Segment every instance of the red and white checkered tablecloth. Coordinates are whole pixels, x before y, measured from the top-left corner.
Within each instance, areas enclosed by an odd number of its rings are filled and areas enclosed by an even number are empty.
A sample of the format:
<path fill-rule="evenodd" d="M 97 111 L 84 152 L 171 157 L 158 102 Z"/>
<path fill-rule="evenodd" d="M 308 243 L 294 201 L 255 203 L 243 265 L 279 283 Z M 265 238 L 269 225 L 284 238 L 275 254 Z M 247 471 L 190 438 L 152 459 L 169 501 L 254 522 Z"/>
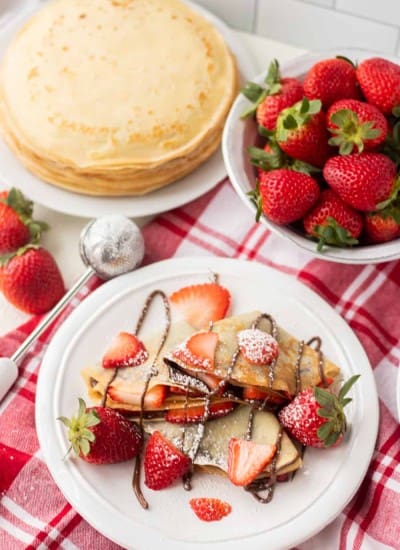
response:
<path fill-rule="evenodd" d="M 251 213 L 241 203 L 229 183 L 225 181 L 203 197 L 183 207 L 159 216 L 144 229 L 147 250 L 146 264 L 175 256 L 210 255 L 233 257 L 256 261 L 288 273 L 309 286 L 331 304 L 347 321 L 364 345 L 374 370 L 380 398 L 380 431 L 372 463 L 358 493 L 337 519 L 319 534 L 300 546 L 302 550 L 321 549 L 343 549 L 381 550 L 389 548 L 400 549 L 400 427 L 396 420 L 395 389 L 400 356 L 400 262 L 363 266 L 341 265 L 314 259 L 269 232 L 264 226 L 254 223 Z M 36 382 L 41 360 L 52 335 L 62 322 L 62 317 L 33 348 L 21 368 L 21 375 L 13 390 L 0 406 L 0 550 L 37 549 L 57 549 L 112 550 L 120 548 L 99 534 L 80 517 L 66 501 L 49 474 L 40 451 L 35 429 L 34 416 Z M 10 356 L 39 320 L 35 318 L 0 340 L 0 355 Z M 94 278 L 64 314 L 63 318 L 100 282 Z"/>

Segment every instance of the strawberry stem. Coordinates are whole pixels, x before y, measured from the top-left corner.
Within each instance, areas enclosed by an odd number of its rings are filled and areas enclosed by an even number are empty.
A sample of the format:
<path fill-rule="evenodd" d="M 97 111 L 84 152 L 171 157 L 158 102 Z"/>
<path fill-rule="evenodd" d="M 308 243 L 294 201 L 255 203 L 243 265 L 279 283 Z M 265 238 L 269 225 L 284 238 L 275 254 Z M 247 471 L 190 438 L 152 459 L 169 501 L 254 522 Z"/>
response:
<path fill-rule="evenodd" d="M 359 153 L 363 152 L 365 142 L 381 136 L 382 130 L 374 127 L 375 121 L 368 121 L 361 123 L 357 114 L 352 109 L 341 109 L 334 113 L 330 118 L 331 122 L 337 127 L 328 129 L 334 136 L 330 138 L 328 143 L 334 146 L 338 146 L 340 155 L 347 155 L 353 152 L 354 147 L 357 147 Z"/>
<path fill-rule="evenodd" d="M 68 428 L 68 439 L 71 444 L 66 456 L 67 456 L 72 448 L 77 456 L 82 455 L 87 456 L 90 451 L 90 443 L 94 442 L 96 438 L 92 431 L 89 428 L 100 423 L 99 416 L 95 410 L 86 411 L 86 405 L 83 399 L 79 398 L 79 406 L 77 415 L 69 419 L 62 416 L 56 419 L 60 421 Z"/>
<path fill-rule="evenodd" d="M 329 216 L 328 216 L 324 224 L 314 226 L 313 231 L 314 235 L 319 238 L 317 246 L 317 249 L 320 253 L 325 245 L 331 245 L 341 247 L 352 246 L 358 244 L 358 240 L 352 237 L 349 231 L 337 223 L 335 219 Z"/>

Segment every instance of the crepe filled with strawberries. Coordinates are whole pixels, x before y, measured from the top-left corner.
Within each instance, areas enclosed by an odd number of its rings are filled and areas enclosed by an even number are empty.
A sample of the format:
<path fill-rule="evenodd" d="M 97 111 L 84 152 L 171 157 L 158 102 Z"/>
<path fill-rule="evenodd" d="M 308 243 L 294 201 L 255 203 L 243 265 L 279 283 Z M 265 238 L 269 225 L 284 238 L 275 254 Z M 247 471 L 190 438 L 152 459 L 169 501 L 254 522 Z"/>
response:
<path fill-rule="evenodd" d="M 241 468 L 241 455 L 248 454 L 242 465 L 257 462 L 256 457 L 250 462 L 251 453 L 258 454 L 259 450 L 256 446 L 252 448 L 252 444 L 263 446 L 262 450 L 269 453 L 269 459 L 265 453 L 266 465 L 257 475 L 257 479 L 269 477 L 271 473 L 272 462 L 275 457 L 274 474 L 281 475 L 293 472 L 301 467 L 302 461 L 299 451 L 284 431 L 281 437 L 278 452 L 277 443 L 281 428 L 277 419 L 273 413 L 264 411 L 255 411 L 252 423 L 252 430 L 251 441 L 246 441 L 245 437 L 248 426 L 251 407 L 247 405 L 240 405 L 226 417 L 210 421 L 205 426 L 205 431 L 193 460 L 194 465 L 210 472 L 228 476 L 234 484 L 244 486 L 255 479 L 246 480 L 245 467 Z M 185 425 L 184 439 L 182 436 L 182 428 L 174 423 L 148 420 L 144 424 L 145 431 L 150 434 L 158 431 L 177 447 L 190 456 L 196 446 L 196 438 L 198 431 L 198 424 Z"/>
<path fill-rule="evenodd" d="M 172 371 L 178 369 L 193 376 L 206 375 L 215 377 L 221 381 L 228 379 L 227 393 L 233 393 L 237 398 L 247 400 L 268 398 L 274 403 L 281 403 L 293 397 L 298 391 L 336 379 L 341 369 L 327 359 L 321 360 L 321 356 L 314 348 L 301 342 L 282 328 L 275 325 L 275 321 L 267 315 L 263 315 L 260 311 L 254 311 L 216 321 L 209 329 L 191 334 L 165 356 L 165 361 Z"/>

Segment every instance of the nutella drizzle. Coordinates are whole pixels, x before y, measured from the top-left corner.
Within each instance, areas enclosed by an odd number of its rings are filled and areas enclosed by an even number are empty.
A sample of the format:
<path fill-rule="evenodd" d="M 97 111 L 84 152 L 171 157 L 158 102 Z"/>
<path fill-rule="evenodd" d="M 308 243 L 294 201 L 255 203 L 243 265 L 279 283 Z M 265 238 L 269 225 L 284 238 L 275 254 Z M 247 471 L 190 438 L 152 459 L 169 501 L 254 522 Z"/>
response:
<path fill-rule="evenodd" d="M 270 476 L 268 479 L 264 479 L 256 480 L 245 487 L 245 490 L 249 492 L 259 502 L 264 504 L 268 503 L 273 499 L 274 489 L 276 483 L 277 473 L 277 464 L 281 451 L 281 446 L 283 434 L 283 428 L 280 426 L 276 441 L 276 452 L 274 458 L 271 463 L 271 467 Z M 266 496 L 262 496 L 260 493 L 266 492 L 267 492 Z"/>
<path fill-rule="evenodd" d="M 328 387 L 329 383 L 328 385 L 324 369 L 325 360 L 324 362 L 324 356 L 321 349 L 322 345 L 322 341 L 320 337 L 318 336 L 311 338 L 307 343 L 308 346 L 312 346 L 312 344 L 315 344 L 314 348 L 316 352 L 317 350 L 318 356 L 318 364 L 319 374 L 324 388 Z"/>
<path fill-rule="evenodd" d="M 301 377 L 301 369 L 300 369 L 302 357 L 303 357 L 304 347 L 305 344 L 303 340 L 299 341 L 298 350 L 295 366 L 295 383 L 296 381 L 295 395 L 296 395 L 300 392 L 302 388 Z"/>
<path fill-rule="evenodd" d="M 277 340 L 279 339 L 278 328 L 275 319 L 269 314 L 264 313 L 259 315 L 250 328 L 254 329 L 258 328 L 258 326 L 262 319 L 265 319 L 269 321 L 271 325 L 271 336 Z M 268 366 L 269 370 L 268 374 L 269 384 L 269 388 L 272 389 L 273 384 L 275 376 L 275 367 L 277 363 L 278 357 L 276 357 Z"/>
<path fill-rule="evenodd" d="M 162 334 L 159 346 L 155 355 L 149 372 L 146 378 L 144 389 L 141 396 L 140 407 L 139 428 L 143 436 L 143 414 L 145 397 L 152 377 L 157 375 L 158 371 L 155 366 L 162 349 L 168 336 L 171 324 L 170 305 L 166 294 L 160 290 L 155 290 L 147 297 L 136 326 L 134 333 L 137 335 L 141 329 L 148 313 L 150 307 L 156 297 L 159 296 L 163 301 L 165 317 L 166 321 L 164 331 Z M 144 509 L 148 509 L 148 504 L 142 493 L 140 485 L 140 477 L 141 455 L 140 453 L 136 458 L 132 481 L 132 486 L 136 496 L 140 504 Z"/>

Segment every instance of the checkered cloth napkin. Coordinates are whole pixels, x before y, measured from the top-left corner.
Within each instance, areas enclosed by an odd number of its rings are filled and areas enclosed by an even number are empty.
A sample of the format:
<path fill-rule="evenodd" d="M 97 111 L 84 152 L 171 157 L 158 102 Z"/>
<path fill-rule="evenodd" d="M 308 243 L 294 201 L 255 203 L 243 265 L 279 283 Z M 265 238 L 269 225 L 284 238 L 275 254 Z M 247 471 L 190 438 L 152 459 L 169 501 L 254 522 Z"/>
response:
<path fill-rule="evenodd" d="M 300 546 L 302 550 L 328 548 L 374 550 L 400 547 L 400 429 L 395 416 L 395 386 L 400 354 L 400 262 L 369 266 L 346 266 L 314 259 L 270 233 L 264 226 L 254 223 L 252 215 L 240 202 L 229 183 L 225 181 L 203 197 L 181 208 L 159 216 L 144 229 L 147 251 L 146 264 L 175 256 L 204 255 L 226 256 L 256 261 L 287 273 L 309 286 L 326 300 L 346 319 L 365 347 L 374 370 L 380 397 L 380 433 L 370 468 L 357 494 L 337 519 L 319 534 Z M 0 408 L 0 550 L 35 549 L 80 549 L 113 550 L 119 548 L 99 534 L 80 517 L 65 500 L 50 476 L 40 451 L 34 424 L 35 389 L 41 360 L 51 337 L 71 310 L 100 283 L 94 278 L 57 322 L 33 348 L 22 366 L 19 380 Z M 0 341 L 0 355 L 9 356 L 32 330 L 39 319 L 35 318 Z"/>

